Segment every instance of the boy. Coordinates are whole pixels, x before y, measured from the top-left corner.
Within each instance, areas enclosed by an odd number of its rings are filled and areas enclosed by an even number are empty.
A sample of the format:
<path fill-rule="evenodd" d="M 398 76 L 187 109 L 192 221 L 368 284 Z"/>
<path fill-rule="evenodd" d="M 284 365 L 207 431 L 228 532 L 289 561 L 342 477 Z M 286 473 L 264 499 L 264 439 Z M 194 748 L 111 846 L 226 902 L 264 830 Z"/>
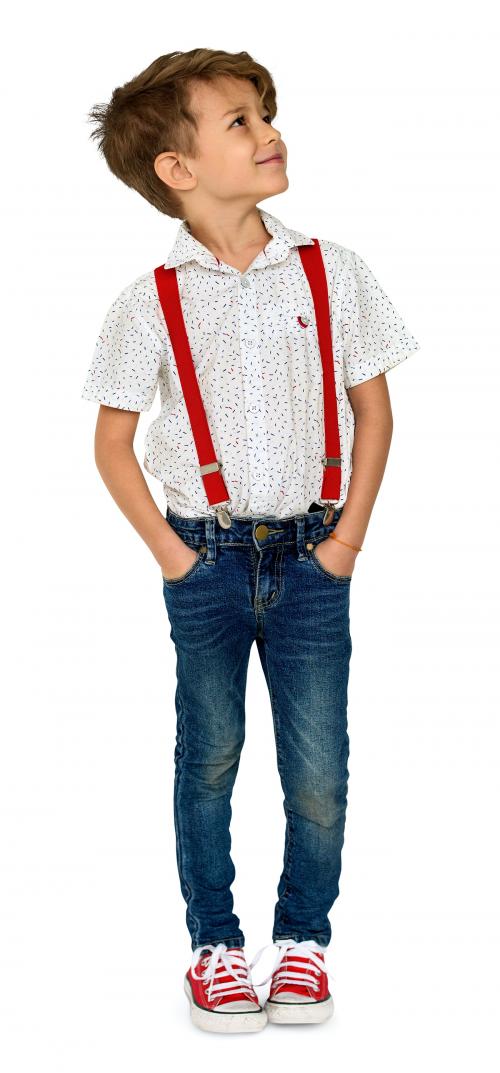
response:
<path fill-rule="evenodd" d="M 177 658 L 174 816 L 179 877 L 191 939 L 192 963 L 183 980 L 194 1024 L 211 1032 L 255 1031 L 267 1023 L 322 1022 L 334 1012 L 324 954 L 332 935 L 328 914 L 338 894 L 347 799 L 347 691 L 351 645 L 349 622 L 350 583 L 385 467 L 393 428 L 385 373 L 420 347 L 363 260 L 351 249 L 292 230 L 256 204 L 287 190 L 287 150 L 276 124 L 276 93 L 270 73 L 247 54 L 196 48 L 163 56 L 89 114 L 98 121 L 99 145 L 111 170 L 162 212 L 182 221 L 166 261 L 125 287 L 108 310 L 81 397 L 100 402 L 95 441 L 95 461 L 109 491 L 151 551 L 161 570 L 164 598 Z M 261 1007 L 251 976 L 244 951 L 245 940 L 229 889 L 236 875 L 230 853 L 230 802 L 244 739 L 246 673 L 253 640 L 257 646 L 270 696 L 286 823 L 285 850 L 272 938 L 278 950 L 267 1003 Z M 150 409 L 159 385 L 162 409 L 147 431 L 144 467 L 162 482 L 167 502 L 166 517 L 157 509 L 132 448 L 139 414 Z"/>

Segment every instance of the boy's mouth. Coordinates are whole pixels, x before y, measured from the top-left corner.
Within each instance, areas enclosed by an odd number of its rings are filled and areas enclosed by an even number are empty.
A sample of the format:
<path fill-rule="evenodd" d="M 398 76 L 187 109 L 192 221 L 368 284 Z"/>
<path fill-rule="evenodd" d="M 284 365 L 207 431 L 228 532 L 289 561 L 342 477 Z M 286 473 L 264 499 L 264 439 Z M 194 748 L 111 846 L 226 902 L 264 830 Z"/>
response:
<path fill-rule="evenodd" d="M 274 154 L 274 155 L 262 161 L 257 162 L 260 164 L 279 163 L 284 163 L 283 156 L 280 154 Z"/>

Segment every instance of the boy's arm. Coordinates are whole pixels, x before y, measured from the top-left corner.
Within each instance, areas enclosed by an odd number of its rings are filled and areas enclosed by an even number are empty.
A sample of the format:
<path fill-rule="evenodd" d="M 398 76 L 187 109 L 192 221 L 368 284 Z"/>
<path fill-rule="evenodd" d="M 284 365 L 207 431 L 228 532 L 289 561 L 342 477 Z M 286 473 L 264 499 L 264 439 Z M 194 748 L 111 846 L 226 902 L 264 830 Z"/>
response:
<path fill-rule="evenodd" d="M 352 454 L 352 471 L 347 495 L 341 517 L 334 530 L 340 539 L 361 548 L 363 544 L 372 510 L 382 481 L 392 437 L 393 421 L 389 394 L 385 374 L 380 374 L 352 388 L 347 389 L 355 420 L 355 433 Z M 351 574 L 358 553 L 327 537 L 324 550 L 333 573 Z"/>
<path fill-rule="evenodd" d="M 186 545 L 165 519 L 154 501 L 133 448 L 134 439 L 140 413 L 106 406 L 100 404 L 95 431 L 94 450 L 97 468 L 108 490 L 123 513 L 148 546 L 166 576 L 177 576 L 187 570 L 197 554 Z"/>
<path fill-rule="evenodd" d="M 358 553 L 341 544 L 340 540 L 362 548 L 372 510 L 384 473 L 392 436 L 393 420 L 385 374 L 421 347 L 408 329 L 400 314 L 365 261 L 353 250 L 344 249 L 337 288 L 340 299 L 339 317 L 344 384 L 355 417 L 355 433 L 352 454 L 352 472 L 343 511 L 335 530 L 340 542 L 328 538 L 322 543 L 320 555 L 325 556 L 325 563 L 335 573 L 350 574 Z"/>

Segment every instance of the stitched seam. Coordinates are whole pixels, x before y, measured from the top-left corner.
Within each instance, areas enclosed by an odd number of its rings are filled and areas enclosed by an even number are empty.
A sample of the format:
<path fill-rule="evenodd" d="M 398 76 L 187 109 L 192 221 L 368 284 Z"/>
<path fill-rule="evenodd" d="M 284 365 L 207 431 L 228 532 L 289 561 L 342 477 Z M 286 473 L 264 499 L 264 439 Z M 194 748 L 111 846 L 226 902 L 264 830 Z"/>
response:
<path fill-rule="evenodd" d="M 203 552 L 199 551 L 196 559 L 192 565 L 186 573 L 178 578 L 169 579 L 162 575 L 164 582 L 168 585 L 174 585 L 182 583 L 186 580 L 196 571 L 198 566 L 201 562 L 204 554 Z"/>
<path fill-rule="evenodd" d="M 345 575 L 337 575 L 330 572 L 326 570 L 317 558 L 314 553 L 316 549 L 312 549 L 309 557 L 313 564 L 320 572 L 324 574 L 330 579 L 335 581 L 346 582 L 351 582 L 351 576 Z"/>

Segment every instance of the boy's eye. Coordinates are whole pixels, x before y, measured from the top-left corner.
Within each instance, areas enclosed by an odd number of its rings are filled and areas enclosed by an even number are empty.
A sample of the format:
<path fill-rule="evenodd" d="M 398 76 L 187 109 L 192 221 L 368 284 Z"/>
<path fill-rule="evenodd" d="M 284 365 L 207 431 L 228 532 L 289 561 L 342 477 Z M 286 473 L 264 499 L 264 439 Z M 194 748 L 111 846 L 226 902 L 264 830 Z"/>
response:
<path fill-rule="evenodd" d="M 236 118 L 231 125 L 230 130 L 234 124 L 235 123 L 246 118 L 242 115 L 241 115 L 237 117 Z M 272 119 L 272 118 L 270 114 L 269 113 L 264 116 L 263 117 L 264 120 L 269 120 L 271 123 Z"/>

